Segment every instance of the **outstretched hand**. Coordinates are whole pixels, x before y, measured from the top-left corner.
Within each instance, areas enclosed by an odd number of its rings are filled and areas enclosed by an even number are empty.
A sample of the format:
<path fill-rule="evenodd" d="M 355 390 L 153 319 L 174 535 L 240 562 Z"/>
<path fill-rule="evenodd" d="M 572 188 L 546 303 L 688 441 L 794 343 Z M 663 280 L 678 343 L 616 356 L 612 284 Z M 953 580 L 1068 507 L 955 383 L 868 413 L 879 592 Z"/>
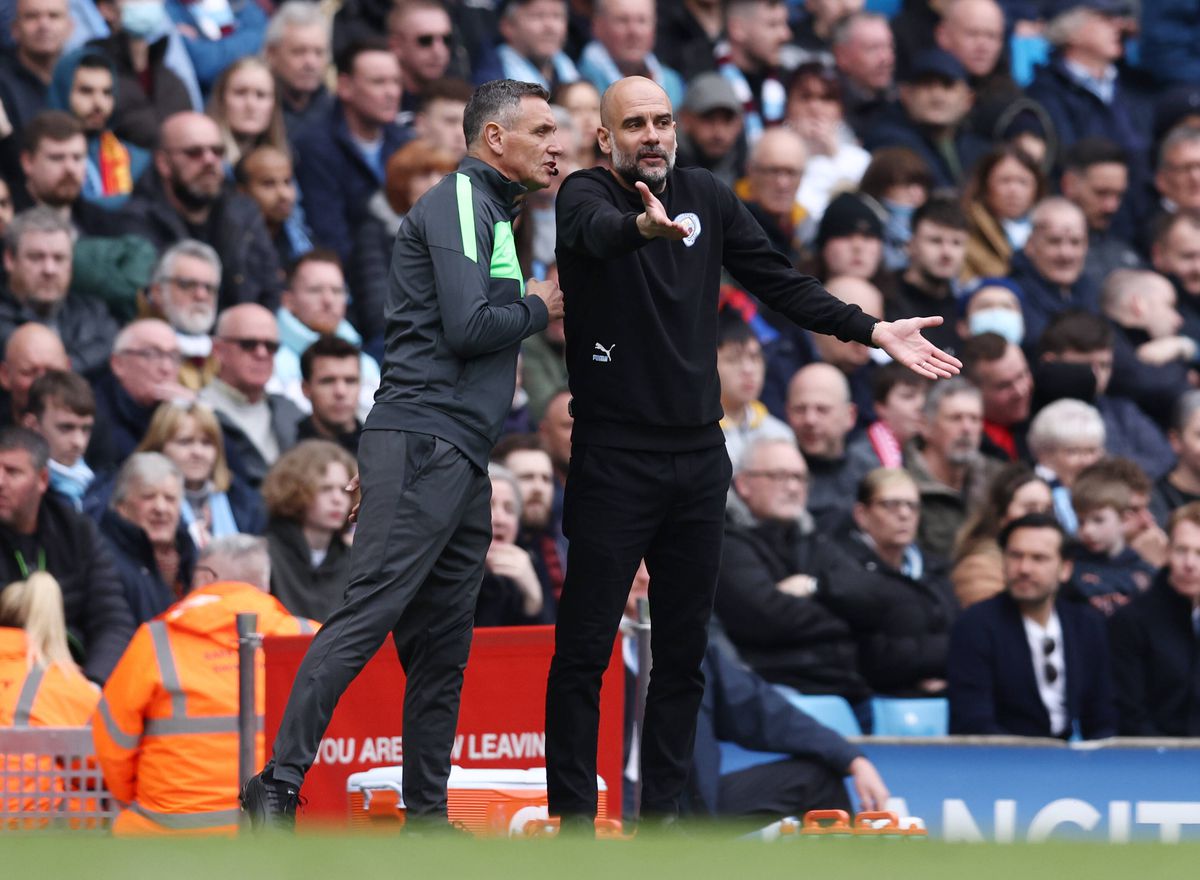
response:
<path fill-rule="evenodd" d="M 958 359 L 940 350 L 922 335 L 922 330 L 941 325 L 944 319 L 938 316 L 901 319 L 893 322 L 882 321 L 876 324 L 872 336 L 872 342 L 889 354 L 895 361 L 904 365 L 920 376 L 929 379 L 949 378 L 959 373 L 963 365 Z"/>
<path fill-rule="evenodd" d="M 662 204 L 643 181 L 638 181 L 635 185 L 642 198 L 645 211 L 637 217 L 637 225 L 642 236 L 648 239 L 663 238 L 678 241 L 683 240 L 688 234 L 688 230 L 682 225 L 671 220 Z"/>

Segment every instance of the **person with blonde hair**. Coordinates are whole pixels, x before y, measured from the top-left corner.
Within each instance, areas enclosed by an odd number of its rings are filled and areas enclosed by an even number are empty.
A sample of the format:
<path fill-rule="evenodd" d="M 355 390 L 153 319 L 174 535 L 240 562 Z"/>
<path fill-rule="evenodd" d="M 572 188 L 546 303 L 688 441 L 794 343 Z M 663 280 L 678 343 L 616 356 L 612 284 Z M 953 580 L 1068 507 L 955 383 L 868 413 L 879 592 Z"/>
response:
<path fill-rule="evenodd" d="M 99 687 L 86 679 L 70 654 L 61 589 L 53 576 L 40 570 L 0 591 L 0 728 L 86 727 L 100 699 Z M 0 811 L 25 814 L 25 819 L 9 820 L 0 827 L 27 829 L 46 826 L 51 816 L 65 805 L 71 811 L 83 805 L 74 802 L 63 804 L 59 795 L 64 789 L 62 778 L 54 776 L 55 758 L 49 755 L 10 755 L 0 760 L 7 793 L 20 792 L 25 796 L 0 799 Z"/>
<path fill-rule="evenodd" d="M 69 646 L 61 589 L 53 576 L 43 571 L 34 571 L 24 580 L 10 584 L 0 592 L 0 728 L 86 726 L 101 696 L 98 687 L 86 679 L 72 657 Z"/>
<path fill-rule="evenodd" d="M 224 70 L 216 80 L 207 108 L 207 114 L 217 122 L 225 149 L 225 159 L 229 166 L 235 165 L 241 156 L 258 146 L 268 144 L 290 155 L 281 102 L 273 75 L 266 63 L 257 57 L 249 56 L 239 59 Z"/>
<path fill-rule="evenodd" d="M 347 540 L 348 517 L 353 499 L 344 489 L 358 472 L 354 458 L 339 445 L 328 440 L 307 440 L 285 453 L 268 473 L 261 490 L 269 515 L 265 532 L 271 561 L 271 592 L 291 613 L 323 621 L 337 608 L 349 575 L 350 552 Z"/>
<path fill-rule="evenodd" d="M 184 476 L 184 495 L 181 516 L 198 547 L 203 547 L 209 540 L 240 533 L 259 534 L 266 524 L 261 498 L 229 467 L 223 435 L 218 420 L 210 408 L 201 403 L 167 402 L 158 407 L 136 452 L 160 452 L 176 464 Z"/>

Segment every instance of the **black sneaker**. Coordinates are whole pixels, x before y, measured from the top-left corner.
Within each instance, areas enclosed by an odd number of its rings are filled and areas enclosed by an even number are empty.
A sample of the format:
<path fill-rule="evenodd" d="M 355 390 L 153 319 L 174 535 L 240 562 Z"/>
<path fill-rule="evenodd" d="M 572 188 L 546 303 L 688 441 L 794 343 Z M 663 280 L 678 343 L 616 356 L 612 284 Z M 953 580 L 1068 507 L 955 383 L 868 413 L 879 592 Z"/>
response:
<path fill-rule="evenodd" d="M 249 819 L 251 829 L 255 831 L 270 829 L 290 832 L 294 830 L 296 818 L 296 809 L 300 802 L 299 790 L 289 783 L 275 781 L 267 770 L 250 778 L 242 790 L 239 798 L 242 811 Z"/>

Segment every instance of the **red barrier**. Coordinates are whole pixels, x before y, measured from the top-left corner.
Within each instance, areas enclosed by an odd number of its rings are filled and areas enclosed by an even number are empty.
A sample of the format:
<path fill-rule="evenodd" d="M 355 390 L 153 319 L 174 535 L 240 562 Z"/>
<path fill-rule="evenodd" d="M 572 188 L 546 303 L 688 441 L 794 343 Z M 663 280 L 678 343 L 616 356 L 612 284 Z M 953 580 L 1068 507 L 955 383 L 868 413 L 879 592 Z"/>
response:
<path fill-rule="evenodd" d="M 453 762 L 464 767 L 518 769 L 544 766 L 544 725 L 546 680 L 553 651 L 552 626 L 477 629 L 466 671 Z M 402 764 L 402 709 L 405 678 L 390 640 L 364 669 L 342 697 L 302 790 L 307 801 L 303 820 L 343 823 L 347 822 L 347 775 L 374 767 Z M 603 681 L 597 772 L 607 782 L 610 810 L 619 815 L 621 800 L 623 743 L 624 673 L 619 636 Z M 266 685 L 265 727 L 268 744 L 274 739 L 294 677 L 312 636 L 266 637 L 265 641 Z"/>

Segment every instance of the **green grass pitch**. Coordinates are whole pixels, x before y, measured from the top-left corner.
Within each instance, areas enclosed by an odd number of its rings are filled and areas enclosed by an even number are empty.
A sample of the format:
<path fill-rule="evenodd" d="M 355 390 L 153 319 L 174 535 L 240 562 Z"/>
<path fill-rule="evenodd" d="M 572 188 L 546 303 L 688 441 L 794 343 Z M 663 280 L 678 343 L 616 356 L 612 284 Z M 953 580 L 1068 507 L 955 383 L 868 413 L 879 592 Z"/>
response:
<path fill-rule="evenodd" d="M 687 836 L 645 837 L 630 841 L 420 839 L 386 836 L 301 835 L 228 840 L 194 839 L 118 840 L 76 835 L 0 836 L 0 876 L 9 880 L 342 880 L 389 878 L 421 880 L 496 880 L 501 877 L 522 880 L 668 880 L 800 878 L 894 880 L 1029 880 L 1045 877 L 1057 880 L 1159 880 L 1197 877 L 1198 845 L 1056 843 L 1011 846 L 948 844 L 931 841 L 859 840 L 799 840 L 768 843 L 736 840 L 718 831 Z"/>

